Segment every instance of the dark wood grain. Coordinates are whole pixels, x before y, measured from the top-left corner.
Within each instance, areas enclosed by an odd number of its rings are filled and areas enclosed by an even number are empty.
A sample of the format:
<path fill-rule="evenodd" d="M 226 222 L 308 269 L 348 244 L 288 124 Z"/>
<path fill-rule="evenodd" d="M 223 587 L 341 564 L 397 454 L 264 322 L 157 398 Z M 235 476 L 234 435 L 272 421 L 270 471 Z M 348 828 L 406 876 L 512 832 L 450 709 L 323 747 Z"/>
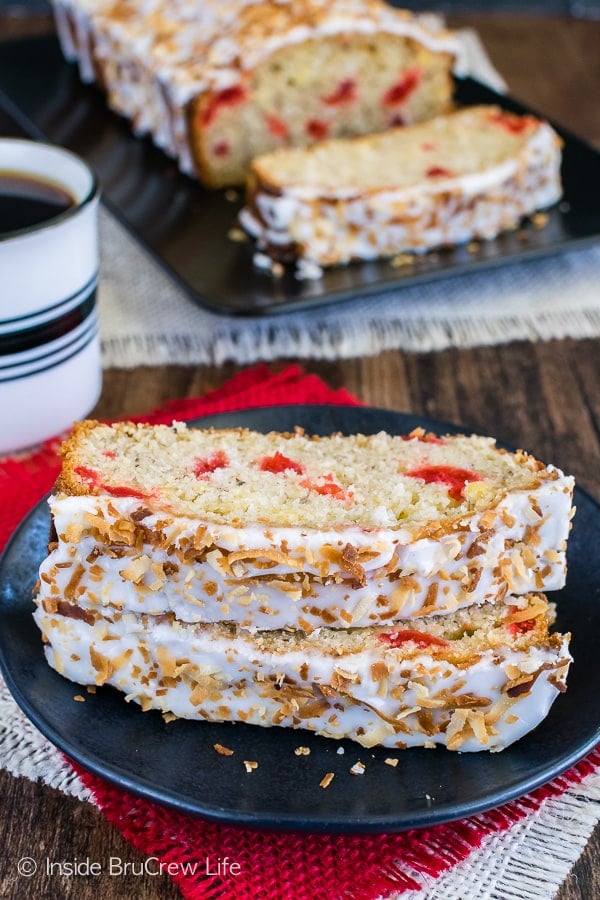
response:
<path fill-rule="evenodd" d="M 304 368 L 321 376 L 333 387 L 346 387 L 369 405 L 426 415 L 460 424 L 521 446 L 575 474 L 580 484 L 600 501 L 600 340 L 564 340 L 533 344 L 519 341 L 494 347 L 426 353 L 386 352 L 376 356 L 331 362 L 303 361 Z M 0 898 L 10 900 L 70 898 L 90 900 L 100 894 L 106 900 L 169 900 L 180 894 L 166 876 L 132 875 L 112 877 L 105 871 L 111 856 L 138 867 L 145 861 L 92 805 L 65 797 L 58 791 L 0 772 Z M 476 14 L 452 18 L 452 24 L 475 26 L 516 96 L 600 146 L 600 109 L 597 100 L 600 83 L 600 23 L 561 19 Z M 232 362 L 220 367 L 141 367 L 132 371 L 107 369 L 96 415 L 110 417 L 146 412 L 171 398 L 195 396 L 220 385 L 238 369 Z M 586 850 L 557 895 L 557 900 L 588 900 L 600 896 L 600 831 L 598 827 Z M 18 876 L 16 865 L 21 856 L 31 856 L 39 862 L 81 859 L 100 862 L 105 872 L 100 877 Z M 0 36 L 39 33 L 52 26 L 43 17 L 34 22 L 0 19 Z M 0 116 L 0 134 L 7 133 L 8 125 Z"/>

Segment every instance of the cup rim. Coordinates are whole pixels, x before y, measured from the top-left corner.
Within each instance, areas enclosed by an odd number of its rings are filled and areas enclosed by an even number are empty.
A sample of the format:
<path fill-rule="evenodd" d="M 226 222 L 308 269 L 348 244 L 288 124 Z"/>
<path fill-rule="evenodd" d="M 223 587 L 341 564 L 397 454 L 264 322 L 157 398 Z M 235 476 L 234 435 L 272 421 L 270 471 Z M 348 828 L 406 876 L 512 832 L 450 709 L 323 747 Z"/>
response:
<path fill-rule="evenodd" d="M 83 198 L 75 202 L 65 210 L 48 220 L 35 224 L 0 234 L 0 244 L 13 239 L 54 227 L 69 219 L 96 200 L 100 194 L 100 186 L 97 178 L 91 167 L 77 154 L 64 147 L 46 142 L 33 139 L 9 138 L 1 137 L 0 142 L 5 143 L 18 144 L 30 146 L 35 145 L 57 151 L 69 157 L 87 170 L 90 176 L 90 188 Z M 11 171 L 18 172 L 18 168 L 4 169 L 0 168 L 0 172 Z M 65 186 L 57 181 L 56 184 L 64 188 Z"/>

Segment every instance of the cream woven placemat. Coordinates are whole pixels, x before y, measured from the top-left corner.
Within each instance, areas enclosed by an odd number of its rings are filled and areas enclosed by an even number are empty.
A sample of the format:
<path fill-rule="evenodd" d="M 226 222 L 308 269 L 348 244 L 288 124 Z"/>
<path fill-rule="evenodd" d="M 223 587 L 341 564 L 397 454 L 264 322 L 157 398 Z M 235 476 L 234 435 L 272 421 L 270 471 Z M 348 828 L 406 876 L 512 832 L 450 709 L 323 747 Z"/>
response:
<path fill-rule="evenodd" d="M 285 357 L 333 359 L 375 354 L 387 349 L 426 351 L 500 343 L 518 339 L 534 341 L 565 337 L 582 338 L 600 336 L 600 245 L 546 259 L 519 263 L 484 272 L 401 289 L 373 297 L 269 317 L 224 317 L 198 307 L 107 210 L 101 209 L 101 272 L 99 303 L 104 366 L 128 367 L 177 363 L 185 365 L 218 364 L 230 360 L 243 364 Z M 470 73 L 500 92 L 507 86 L 492 65 L 475 31 L 460 32 Z"/>

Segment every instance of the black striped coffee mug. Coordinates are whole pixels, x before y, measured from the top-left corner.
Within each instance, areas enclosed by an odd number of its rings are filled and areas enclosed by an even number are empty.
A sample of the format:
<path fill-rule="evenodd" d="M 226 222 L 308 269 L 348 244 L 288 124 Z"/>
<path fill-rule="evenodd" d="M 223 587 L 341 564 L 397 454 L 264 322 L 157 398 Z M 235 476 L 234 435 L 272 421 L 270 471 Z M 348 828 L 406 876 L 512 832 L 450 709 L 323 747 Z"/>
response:
<path fill-rule="evenodd" d="M 26 140 L 0 139 L 0 454 L 25 448 L 58 434 L 91 411 L 101 390 L 101 369 L 96 300 L 98 269 L 98 233 L 97 216 L 99 189 L 93 173 L 81 159 L 64 149 Z"/>

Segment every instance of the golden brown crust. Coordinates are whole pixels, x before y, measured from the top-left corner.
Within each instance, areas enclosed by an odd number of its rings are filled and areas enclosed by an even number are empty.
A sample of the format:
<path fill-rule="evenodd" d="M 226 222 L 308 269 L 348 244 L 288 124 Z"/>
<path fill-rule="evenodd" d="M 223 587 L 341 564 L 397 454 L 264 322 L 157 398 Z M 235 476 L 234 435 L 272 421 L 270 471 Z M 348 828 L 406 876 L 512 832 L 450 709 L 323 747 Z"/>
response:
<path fill-rule="evenodd" d="M 93 493 L 88 485 L 83 483 L 81 479 L 76 475 L 75 470 L 78 464 L 78 457 L 82 439 L 90 435 L 97 426 L 102 424 L 98 421 L 89 419 L 74 423 L 71 433 L 63 442 L 59 450 L 60 455 L 63 459 L 62 468 L 55 484 L 54 492 L 58 495 L 62 494 L 78 496 Z"/>

